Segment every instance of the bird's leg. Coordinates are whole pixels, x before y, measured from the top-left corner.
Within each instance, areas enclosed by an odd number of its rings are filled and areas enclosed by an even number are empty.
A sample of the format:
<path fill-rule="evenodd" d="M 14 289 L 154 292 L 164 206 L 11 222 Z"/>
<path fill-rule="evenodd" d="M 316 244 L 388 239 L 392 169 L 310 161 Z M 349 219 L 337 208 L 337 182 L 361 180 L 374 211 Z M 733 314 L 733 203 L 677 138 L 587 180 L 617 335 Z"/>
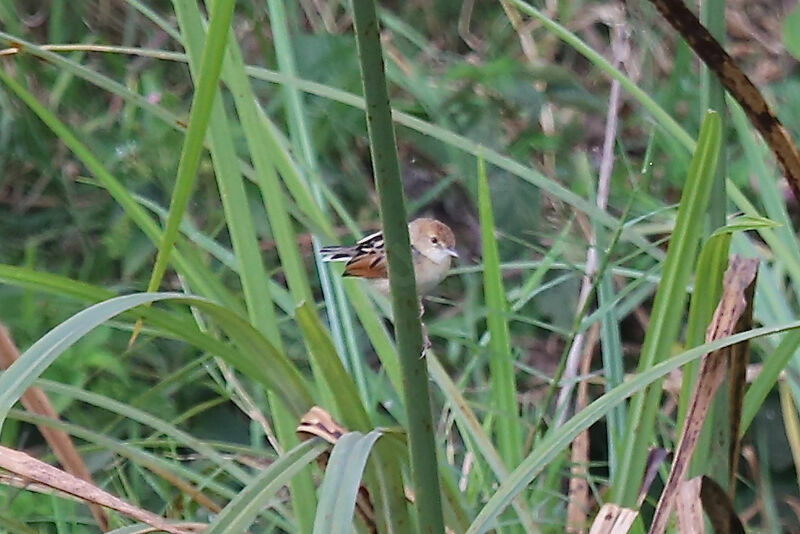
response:
<path fill-rule="evenodd" d="M 424 358 L 428 350 L 432 345 L 432 344 L 428 336 L 427 329 L 423 321 L 422 322 L 422 317 L 424 314 L 424 307 L 421 297 L 419 300 L 419 314 L 422 331 L 423 341 L 423 348 L 419 359 Z"/>

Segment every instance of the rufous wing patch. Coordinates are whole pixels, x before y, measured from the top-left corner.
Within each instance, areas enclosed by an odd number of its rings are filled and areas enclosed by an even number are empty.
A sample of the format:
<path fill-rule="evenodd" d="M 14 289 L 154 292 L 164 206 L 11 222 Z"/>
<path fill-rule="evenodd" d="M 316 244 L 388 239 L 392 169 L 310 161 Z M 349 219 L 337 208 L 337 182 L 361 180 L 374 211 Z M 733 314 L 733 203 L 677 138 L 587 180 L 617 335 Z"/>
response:
<path fill-rule="evenodd" d="M 363 254 L 354 258 L 347 263 L 344 271 L 343 276 L 352 276 L 366 278 L 387 278 L 386 260 L 384 254 Z"/>

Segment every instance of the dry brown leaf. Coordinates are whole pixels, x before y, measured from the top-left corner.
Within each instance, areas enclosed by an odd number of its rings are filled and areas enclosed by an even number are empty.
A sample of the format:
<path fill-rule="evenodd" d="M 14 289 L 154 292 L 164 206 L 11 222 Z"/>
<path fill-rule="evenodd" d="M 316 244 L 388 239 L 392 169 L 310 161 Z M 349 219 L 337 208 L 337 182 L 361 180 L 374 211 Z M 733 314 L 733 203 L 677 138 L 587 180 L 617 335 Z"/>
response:
<path fill-rule="evenodd" d="M 729 354 L 728 413 L 728 433 L 730 445 L 728 458 L 729 464 L 729 475 L 728 486 L 731 499 L 735 498 L 736 478 L 741 447 L 740 432 L 744 398 L 747 381 L 747 371 L 750 355 L 750 343 L 739 343 L 727 349 Z M 735 330 L 739 333 L 753 328 L 753 305 L 755 286 L 755 273 L 753 281 L 744 288 L 744 296 L 746 304 L 745 312 L 740 316 Z"/>
<path fill-rule="evenodd" d="M 627 534 L 639 513 L 635 510 L 621 507 L 614 504 L 607 503 L 602 506 L 593 523 L 589 534 Z"/>
<path fill-rule="evenodd" d="M 332 415 L 319 406 L 313 406 L 302 418 L 296 430 L 298 437 L 302 440 L 318 437 L 333 445 L 349 430 L 336 422 Z M 377 533 L 376 517 L 370 494 L 366 487 L 362 484 L 359 489 L 356 501 L 356 509 L 370 532 Z M 330 454 L 326 452 L 320 455 L 317 460 L 323 470 L 327 467 Z"/>
<path fill-rule="evenodd" d="M 650 534 L 663 534 L 666 529 L 679 487 L 687 470 L 711 404 L 718 388 L 724 379 L 731 350 L 722 349 L 708 355 L 703 359 L 684 425 L 684 429 L 675 453 L 671 470 L 658 504 L 650 530 Z M 706 333 L 706 342 L 730 336 L 735 330 L 742 316 L 748 308 L 748 302 L 745 296 L 746 290 L 754 283 L 759 263 L 756 259 L 743 259 L 737 256 L 732 256 L 723 280 L 723 293 Z"/>
<path fill-rule="evenodd" d="M 588 429 L 579 434 L 572 442 L 571 459 L 572 466 L 570 474 L 567 513 L 567 532 L 585 532 L 587 521 L 587 514 L 590 509 L 590 497 L 589 486 L 587 482 L 590 448 Z M 586 376 L 590 373 L 592 356 L 599 337 L 599 323 L 595 323 L 591 328 L 581 357 L 581 375 Z M 588 403 L 588 382 L 583 380 L 578 384 L 575 408 L 576 413 L 583 409 Z"/>
<path fill-rule="evenodd" d="M 46 495 L 52 495 L 62 499 L 83 503 L 84 501 L 73 495 L 65 493 L 45 485 L 30 481 L 30 480 L 16 475 L 5 473 L 0 473 L 0 485 L 12 487 L 27 491 L 34 492 Z"/>
<path fill-rule="evenodd" d="M 90 471 L 77 451 L 69 435 L 64 431 L 40 424 L 36 424 L 38 429 L 54 453 L 56 457 L 66 471 L 89 483 L 94 484 Z M 27 411 L 56 420 L 60 418 L 44 392 L 39 388 L 31 387 L 21 396 L 21 402 Z M 7 369 L 20 357 L 20 353 L 7 328 L 0 322 L 0 368 Z M 105 511 L 101 506 L 89 502 L 88 505 L 92 514 L 100 529 L 104 532 L 109 529 L 108 517 Z"/>
<path fill-rule="evenodd" d="M 676 498 L 676 512 L 678 524 L 678 530 L 679 534 L 704 534 L 705 529 L 705 525 L 700 498 L 700 493 L 702 481 L 702 477 L 697 477 L 681 482 Z"/>
<path fill-rule="evenodd" d="M 348 431 L 345 427 L 339 425 L 327 411 L 318 406 L 313 406 L 301 419 L 300 423 L 296 431 L 301 440 L 305 440 L 315 436 L 320 438 L 333 445 Z"/>
<path fill-rule="evenodd" d="M 187 530 L 168 523 L 165 519 L 150 512 L 134 506 L 89 483 L 17 450 L 0 446 L 0 468 L 26 479 L 42 485 L 76 497 L 82 500 L 104 506 L 115 510 L 122 514 L 154 527 L 173 534 L 185 534 Z"/>

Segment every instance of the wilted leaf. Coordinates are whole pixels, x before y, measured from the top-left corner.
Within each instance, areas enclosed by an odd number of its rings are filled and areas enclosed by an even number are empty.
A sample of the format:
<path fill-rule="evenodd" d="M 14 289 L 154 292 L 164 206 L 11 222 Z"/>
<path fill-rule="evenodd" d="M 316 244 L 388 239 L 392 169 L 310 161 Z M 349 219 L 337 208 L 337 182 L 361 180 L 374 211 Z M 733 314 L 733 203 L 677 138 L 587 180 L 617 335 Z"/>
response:
<path fill-rule="evenodd" d="M 638 514 L 636 510 L 621 507 L 614 504 L 608 503 L 602 506 L 591 527 L 590 534 L 626 534 L 630 529 Z"/>
<path fill-rule="evenodd" d="M 338 424 L 328 412 L 318 406 L 314 406 L 301 418 L 301 422 L 296 431 L 300 439 L 307 439 L 311 436 L 316 436 L 334 445 L 342 435 L 349 431 L 345 428 Z"/>
<path fill-rule="evenodd" d="M 678 532 L 681 534 L 704 534 L 705 528 L 705 521 L 702 512 L 700 496 L 702 481 L 702 477 L 696 477 L 689 480 L 681 482 L 676 499 L 676 512 L 678 523 Z"/>
<path fill-rule="evenodd" d="M 689 465 L 709 409 L 717 390 L 723 381 L 730 356 L 735 351 L 731 346 L 731 350 L 725 349 L 707 355 L 703 360 L 690 404 L 680 441 L 677 447 L 671 470 L 658 504 L 650 530 L 650 534 L 661 534 L 665 531 L 679 487 Z M 754 283 L 759 262 L 754 259 L 742 259 L 737 256 L 733 256 L 723 282 L 723 293 L 706 333 L 706 340 L 711 341 L 730 336 L 739 324 L 739 320 L 748 308 L 748 302 L 745 296 L 747 290 Z"/>
<path fill-rule="evenodd" d="M 24 453 L 16 450 L 0 446 L 0 468 L 42 485 L 76 497 L 84 501 L 101 505 L 115 510 L 127 516 L 172 534 L 183 534 L 187 531 L 169 523 L 164 519 L 150 512 L 134 506 L 112 495 L 93 485 Z"/>
<path fill-rule="evenodd" d="M 296 433 L 301 440 L 306 440 L 313 436 L 319 437 L 334 446 L 341 437 L 350 431 L 336 422 L 328 412 L 319 406 L 313 406 L 301 419 L 300 425 L 296 428 Z M 363 484 L 359 488 L 356 503 L 356 508 L 370 532 L 377 532 L 375 513 L 370 494 Z M 327 467 L 330 456 L 329 452 L 319 456 L 318 462 L 324 471 Z"/>

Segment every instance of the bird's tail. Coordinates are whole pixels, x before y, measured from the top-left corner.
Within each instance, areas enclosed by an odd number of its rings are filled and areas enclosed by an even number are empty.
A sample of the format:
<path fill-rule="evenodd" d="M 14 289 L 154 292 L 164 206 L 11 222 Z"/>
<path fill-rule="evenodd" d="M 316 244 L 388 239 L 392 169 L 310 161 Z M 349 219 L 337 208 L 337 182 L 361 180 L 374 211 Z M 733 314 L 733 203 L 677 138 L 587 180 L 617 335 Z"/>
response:
<path fill-rule="evenodd" d="M 320 248 L 320 253 L 324 262 L 334 262 L 347 261 L 353 258 L 354 251 L 354 247 L 342 246 L 329 246 Z"/>

